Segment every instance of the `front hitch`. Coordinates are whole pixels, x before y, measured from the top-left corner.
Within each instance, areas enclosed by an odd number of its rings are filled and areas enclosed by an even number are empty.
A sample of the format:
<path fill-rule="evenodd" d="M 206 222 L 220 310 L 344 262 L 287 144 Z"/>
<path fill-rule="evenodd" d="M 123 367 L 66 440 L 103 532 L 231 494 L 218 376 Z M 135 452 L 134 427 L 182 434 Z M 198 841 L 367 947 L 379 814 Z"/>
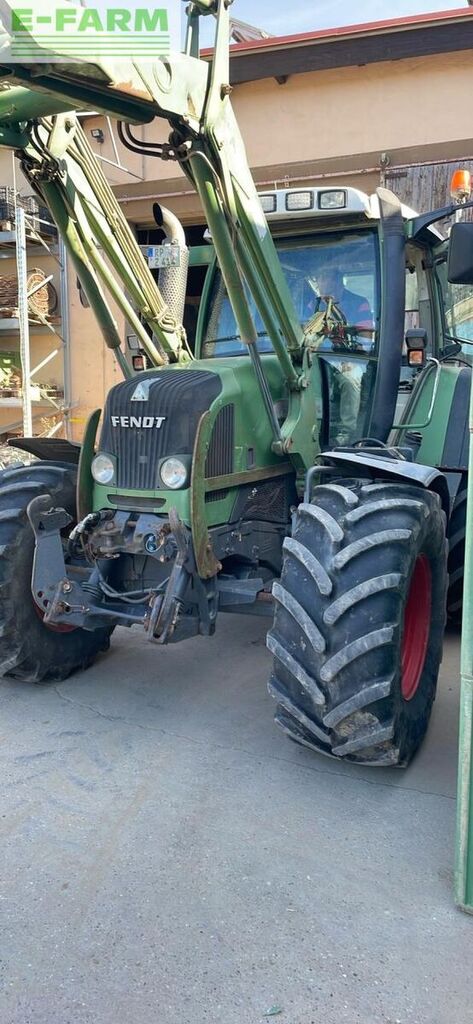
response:
<path fill-rule="evenodd" d="M 26 510 L 35 539 L 31 589 L 34 602 L 40 608 L 45 625 L 61 625 L 93 631 L 107 626 L 140 624 L 146 630 L 148 639 L 161 645 L 201 634 L 210 635 L 214 632 L 218 608 L 218 592 L 215 578 L 201 581 L 197 572 L 190 530 L 182 523 L 175 508 L 171 510 L 166 524 L 156 522 L 147 513 L 130 523 L 129 513 L 117 512 L 111 520 L 109 510 L 90 515 L 71 532 L 72 550 L 76 539 L 87 536 L 88 544 L 96 547 L 94 567 L 66 564 L 61 533 L 72 522 L 72 518 L 65 510 L 52 508 L 52 498 L 46 494 L 32 500 Z M 129 602 L 126 592 L 115 591 L 104 578 L 102 566 L 108 567 L 120 555 L 145 553 L 160 562 L 167 561 L 170 546 L 175 552 L 169 578 L 153 591 L 143 591 L 142 600 Z"/>
<path fill-rule="evenodd" d="M 97 596 L 94 586 L 88 590 L 88 584 L 95 570 L 84 576 L 84 570 L 74 566 L 66 567 L 61 532 L 74 521 L 66 510 L 53 508 L 51 495 L 45 494 L 31 500 L 27 508 L 27 515 L 35 537 L 35 549 L 33 559 L 31 590 L 34 603 L 41 611 L 45 625 L 66 625 L 93 631 L 108 625 L 131 625 L 135 623 L 144 624 L 147 609 L 144 605 L 129 611 L 123 611 L 118 602 L 100 605 L 101 595 Z M 80 581 L 75 580 L 74 575 L 80 573 Z"/>

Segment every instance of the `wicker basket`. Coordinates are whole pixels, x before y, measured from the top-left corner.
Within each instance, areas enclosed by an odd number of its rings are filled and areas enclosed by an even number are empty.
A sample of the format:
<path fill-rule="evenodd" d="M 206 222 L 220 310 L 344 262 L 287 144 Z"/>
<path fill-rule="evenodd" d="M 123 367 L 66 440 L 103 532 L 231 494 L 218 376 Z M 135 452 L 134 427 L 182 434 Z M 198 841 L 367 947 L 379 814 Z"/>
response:
<path fill-rule="evenodd" d="M 57 308 L 57 293 L 51 282 L 46 283 L 46 276 L 40 268 L 35 268 L 27 275 L 27 293 L 31 292 L 34 287 L 44 281 L 45 283 L 34 292 L 28 300 L 29 315 L 33 318 L 47 318 L 53 315 Z M 16 316 L 18 309 L 18 281 L 16 276 L 0 276 L 0 316 Z"/>

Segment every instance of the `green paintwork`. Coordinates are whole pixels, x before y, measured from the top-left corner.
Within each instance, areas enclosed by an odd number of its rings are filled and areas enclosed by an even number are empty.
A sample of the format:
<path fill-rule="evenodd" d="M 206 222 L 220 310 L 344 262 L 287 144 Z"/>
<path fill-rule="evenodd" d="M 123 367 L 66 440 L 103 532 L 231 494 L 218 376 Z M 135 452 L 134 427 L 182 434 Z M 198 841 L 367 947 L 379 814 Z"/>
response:
<path fill-rule="evenodd" d="M 175 507 L 184 523 L 190 526 L 190 491 L 189 488 L 176 491 L 165 490 L 146 491 L 146 499 L 156 498 L 157 504 L 155 510 L 151 507 L 147 509 L 150 513 L 154 511 L 158 514 L 166 516 L 169 512 L 170 508 Z M 133 511 L 138 498 L 143 497 L 143 492 L 138 490 L 117 488 L 112 485 L 102 485 L 94 482 L 93 493 L 93 510 L 98 511 L 105 508 L 113 508 L 117 507 L 109 499 L 109 495 L 117 494 L 130 496 L 129 510 Z M 165 499 L 165 505 L 160 505 L 161 499 Z"/>
<path fill-rule="evenodd" d="M 201 416 L 196 432 L 193 451 L 191 474 L 190 503 L 191 525 L 193 545 L 193 551 L 197 573 L 201 579 L 210 579 L 218 574 L 222 566 L 214 554 L 211 542 L 206 513 L 206 499 L 204 475 L 207 455 L 210 447 L 213 422 L 212 410 L 208 410 Z"/>
<path fill-rule="evenodd" d="M 473 444 L 470 443 L 469 461 L 465 557 L 461 659 L 461 684 L 457 811 L 455 882 L 455 896 L 457 904 L 465 911 L 473 914 L 473 547 L 472 543 L 473 521 Z M 471 436 L 473 429 L 473 386 L 470 393 L 469 427 Z"/>
<path fill-rule="evenodd" d="M 405 435 L 409 429 L 416 430 L 422 434 L 422 441 L 416 461 L 424 465 L 441 466 L 451 406 L 458 376 L 462 366 L 447 364 L 441 366 L 439 384 L 430 422 L 427 426 L 420 428 L 416 425 L 423 424 L 427 420 L 432 398 L 435 379 L 435 367 L 427 374 L 422 374 L 402 415 L 403 422 L 410 425 L 399 432 L 394 431 L 394 444 L 405 444 Z"/>
<path fill-rule="evenodd" d="M 208 270 L 206 274 L 201 296 L 198 314 L 196 329 L 195 354 L 197 359 L 200 359 L 202 355 L 203 344 L 208 317 L 209 308 L 213 285 L 218 265 L 214 249 L 212 246 L 213 259 L 210 261 Z"/>
<path fill-rule="evenodd" d="M 94 498 L 93 490 L 94 484 L 90 469 L 95 450 L 95 443 L 101 410 L 97 408 L 89 417 L 85 429 L 81 449 L 78 469 L 77 490 L 77 517 L 79 521 L 92 511 Z"/>
<path fill-rule="evenodd" d="M 38 185 L 38 170 L 44 171 L 45 165 L 61 160 L 62 174 L 49 174 L 50 180 L 40 181 L 39 187 L 57 222 L 92 307 L 97 314 L 107 344 L 114 349 L 119 349 L 120 338 L 103 291 L 103 286 L 117 303 L 153 363 L 164 362 L 126 294 L 130 295 L 150 329 L 158 338 L 163 350 L 173 358 L 187 357 L 184 348 L 182 327 L 175 322 L 165 303 L 122 211 L 92 152 L 78 119 L 70 115 L 57 115 L 52 128 L 49 124 L 42 124 L 42 139 L 51 154 L 51 161 L 45 160 L 33 139 L 26 152 L 27 161 L 25 172 L 32 184 Z M 106 253 L 111 269 L 102 256 L 101 247 Z"/>
<path fill-rule="evenodd" d="M 235 410 L 234 433 L 234 474 L 240 474 L 248 470 L 248 449 L 253 448 L 252 469 L 267 468 L 267 478 L 271 477 L 272 466 L 278 471 L 282 460 L 271 451 L 271 432 L 269 422 L 262 412 L 252 366 L 245 356 L 221 359 L 197 360 L 192 363 L 192 370 L 200 369 L 217 373 L 222 385 L 221 393 L 210 407 L 210 421 L 211 427 L 222 406 L 234 402 Z M 174 505 L 186 524 L 190 525 L 189 490 L 173 491 L 158 488 L 154 491 L 147 491 L 145 496 L 166 500 L 159 510 L 159 514 L 166 514 Z M 206 522 L 209 527 L 223 524 L 228 520 L 237 495 L 237 484 L 226 497 L 206 504 Z M 274 354 L 266 354 L 263 358 L 265 372 L 274 402 L 281 400 L 288 395 L 277 358 Z M 313 390 L 311 386 L 304 393 L 308 401 L 296 406 L 306 418 L 307 449 L 313 462 L 319 450 L 317 442 L 311 438 L 314 432 L 318 435 L 318 428 L 314 420 L 314 407 Z M 107 496 L 114 493 L 130 494 L 130 509 L 133 509 L 133 498 L 139 498 L 141 491 L 125 491 L 111 485 L 104 486 L 95 484 L 94 489 L 93 508 L 98 509 L 112 506 Z M 316 360 L 312 371 L 315 375 L 314 389 L 318 386 L 318 365 Z M 168 369 L 149 371 L 146 376 L 154 374 L 165 375 Z M 183 365 L 178 371 L 185 373 L 186 369 Z M 179 368 L 172 366 L 173 373 Z"/>
<path fill-rule="evenodd" d="M 199 246 L 194 246 L 189 249 L 189 267 L 204 266 L 209 266 L 215 259 L 215 253 L 212 245 L 210 244 Z"/>

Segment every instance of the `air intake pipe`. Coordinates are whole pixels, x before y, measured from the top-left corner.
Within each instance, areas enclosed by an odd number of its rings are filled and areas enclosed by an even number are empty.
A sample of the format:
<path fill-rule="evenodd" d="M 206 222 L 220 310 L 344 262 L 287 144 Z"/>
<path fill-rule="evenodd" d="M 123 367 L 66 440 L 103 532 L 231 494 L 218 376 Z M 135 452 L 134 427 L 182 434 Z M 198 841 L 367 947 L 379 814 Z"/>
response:
<path fill-rule="evenodd" d="M 179 247 L 179 258 L 176 265 L 164 266 L 160 268 L 158 278 L 158 286 L 164 300 L 178 324 L 183 324 L 183 319 L 186 295 L 189 260 L 189 250 L 187 246 L 183 227 L 176 216 L 171 211 L 157 203 L 153 203 L 153 213 L 156 223 L 164 232 L 166 237 L 162 247 Z"/>

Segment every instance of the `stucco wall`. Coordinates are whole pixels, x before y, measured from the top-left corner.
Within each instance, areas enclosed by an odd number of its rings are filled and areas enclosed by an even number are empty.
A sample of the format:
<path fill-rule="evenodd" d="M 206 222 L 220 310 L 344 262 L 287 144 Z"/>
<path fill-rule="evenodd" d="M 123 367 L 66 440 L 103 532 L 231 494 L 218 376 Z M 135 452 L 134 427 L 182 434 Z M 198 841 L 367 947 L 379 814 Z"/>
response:
<path fill-rule="evenodd" d="M 324 173 L 339 172 L 343 180 L 370 190 L 380 178 L 377 169 L 381 153 L 388 153 L 392 164 L 470 155 L 473 151 L 472 128 L 464 107 L 473 87 L 473 50 L 460 53 L 368 65 L 292 76 L 283 86 L 272 79 L 241 85 L 234 90 L 232 99 L 246 146 L 249 161 L 257 181 L 283 183 L 294 178 L 307 180 Z M 146 180 L 140 183 L 121 172 L 114 172 L 121 181 L 116 190 L 130 219 L 138 223 L 149 222 L 153 195 L 169 196 L 168 201 L 186 222 L 199 220 L 199 201 L 175 165 L 144 157 L 141 172 Z M 163 126 L 157 123 L 141 130 L 148 141 L 163 137 Z M 123 164 L 138 173 L 137 157 L 120 149 Z M 110 146 L 97 147 L 103 155 L 109 156 Z M 350 173 L 372 168 L 362 175 Z"/>

